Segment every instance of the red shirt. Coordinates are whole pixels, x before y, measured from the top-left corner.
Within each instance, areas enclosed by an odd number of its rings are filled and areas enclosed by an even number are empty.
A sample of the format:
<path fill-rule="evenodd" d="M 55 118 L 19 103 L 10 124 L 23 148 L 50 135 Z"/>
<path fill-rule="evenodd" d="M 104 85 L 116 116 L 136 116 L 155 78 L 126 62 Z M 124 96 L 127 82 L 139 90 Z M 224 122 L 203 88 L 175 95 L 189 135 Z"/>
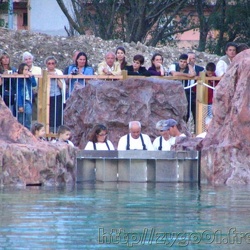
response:
<path fill-rule="evenodd" d="M 213 98 L 213 94 L 214 90 L 210 88 L 208 88 L 208 104 L 212 104 Z M 210 80 L 208 81 L 208 85 L 209 85 L 213 87 L 217 86 L 217 85 L 219 82 L 220 81 Z M 216 75 L 215 73 L 212 75 L 216 77 Z"/>

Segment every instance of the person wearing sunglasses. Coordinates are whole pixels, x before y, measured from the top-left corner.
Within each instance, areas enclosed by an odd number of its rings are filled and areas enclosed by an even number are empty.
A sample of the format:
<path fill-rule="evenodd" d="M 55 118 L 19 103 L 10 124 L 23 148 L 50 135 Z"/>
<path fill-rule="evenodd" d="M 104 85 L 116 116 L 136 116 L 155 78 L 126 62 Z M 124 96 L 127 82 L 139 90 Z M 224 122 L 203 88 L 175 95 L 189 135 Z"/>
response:
<path fill-rule="evenodd" d="M 93 129 L 89 137 L 89 140 L 85 148 L 85 150 L 114 150 L 114 147 L 111 141 L 107 139 L 108 134 L 108 130 L 106 126 L 102 124 L 97 124 Z"/>
<path fill-rule="evenodd" d="M 62 125 L 63 121 L 62 110 L 63 112 L 63 104 L 65 101 L 65 83 L 64 79 L 54 78 L 52 77 L 58 75 L 63 75 L 63 72 L 59 69 L 56 68 L 57 60 L 54 56 L 48 56 L 45 60 L 46 70 L 48 71 L 48 75 L 51 76 L 50 81 L 50 117 L 49 121 L 50 127 L 50 132 L 52 132 L 56 133 L 57 130 L 60 125 Z"/>

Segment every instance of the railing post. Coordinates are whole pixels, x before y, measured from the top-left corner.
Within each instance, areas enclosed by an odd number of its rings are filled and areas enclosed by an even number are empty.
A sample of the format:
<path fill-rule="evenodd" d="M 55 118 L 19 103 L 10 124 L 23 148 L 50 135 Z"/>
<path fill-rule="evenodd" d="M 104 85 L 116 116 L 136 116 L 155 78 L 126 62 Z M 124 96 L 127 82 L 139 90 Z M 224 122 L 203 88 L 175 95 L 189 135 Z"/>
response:
<path fill-rule="evenodd" d="M 205 72 L 201 72 L 200 75 L 201 79 L 197 81 L 196 99 L 196 134 L 199 134 L 203 132 L 203 128 L 204 114 L 203 108 L 204 104 L 207 104 L 208 96 L 208 91 L 207 87 L 202 84 L 205 83 L 205 79 L 206 77 Z"/>
<path fill-rule="evenodd" d="M 50 86 L 49 81 L 48 74 L 47 70 L 43 70 L 42 73 L 42 79 L 39 79 L 38 94 L 38 121 L 44 124 L 45 126 L 46 135 L 47 134 L 49 134 L 49 114 L 50 96 Z"/>
<path fill-rule="evenodd" d="M 126 80 L 128 75 L 128 74 L 127 70 L 122 70 L 122 76 L 123 80 Z"/>

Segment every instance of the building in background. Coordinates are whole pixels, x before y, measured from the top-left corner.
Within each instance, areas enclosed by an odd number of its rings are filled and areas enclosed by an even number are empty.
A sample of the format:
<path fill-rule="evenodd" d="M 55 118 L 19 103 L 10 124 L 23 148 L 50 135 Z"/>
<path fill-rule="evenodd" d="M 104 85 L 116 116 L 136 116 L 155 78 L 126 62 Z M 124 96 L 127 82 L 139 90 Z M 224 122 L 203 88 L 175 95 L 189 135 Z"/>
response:
<path fill-rule="evenodd" d="M 13 7 L 14 11 L 12 16 L 13 28 L 15 30 L 28 30 L 28 11 L 27 4 L 28 0 L 13 0 Z M 0 27 L 8 28 L 9 16 L 8 10 L 9 6 L 8 0 L 4 0 L 0 1 Z"/>
<path fill-rule="evenodd" d="M 13 30 L 28 30 L 34 32 L 38 32 L 47 34 L 52 35 L 59 35 L 66 36 L 67 34 L 64 28 L 66 26 L 68 26 L 68 21 L 55 0 L 13 0 L 13 16 L 12 14 L 13 22 Z M 0 27 L 8 28 L 9 17 L 8 12 L 8 0 L 0 0 Z M 70 2 L 69 0 L 66 1 Z"/>

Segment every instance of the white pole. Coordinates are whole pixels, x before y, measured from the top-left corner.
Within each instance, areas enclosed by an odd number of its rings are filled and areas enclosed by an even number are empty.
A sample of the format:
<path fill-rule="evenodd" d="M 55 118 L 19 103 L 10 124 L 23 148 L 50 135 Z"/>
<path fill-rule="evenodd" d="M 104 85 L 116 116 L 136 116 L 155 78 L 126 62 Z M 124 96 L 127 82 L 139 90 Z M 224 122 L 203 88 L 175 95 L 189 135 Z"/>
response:
<path fill-rule="evenodd" d="M 8 9 L 8 28 L 13 30 L 13 16 L 14 18 L 13 11 L 13 0 L 9 0 Z"/>

